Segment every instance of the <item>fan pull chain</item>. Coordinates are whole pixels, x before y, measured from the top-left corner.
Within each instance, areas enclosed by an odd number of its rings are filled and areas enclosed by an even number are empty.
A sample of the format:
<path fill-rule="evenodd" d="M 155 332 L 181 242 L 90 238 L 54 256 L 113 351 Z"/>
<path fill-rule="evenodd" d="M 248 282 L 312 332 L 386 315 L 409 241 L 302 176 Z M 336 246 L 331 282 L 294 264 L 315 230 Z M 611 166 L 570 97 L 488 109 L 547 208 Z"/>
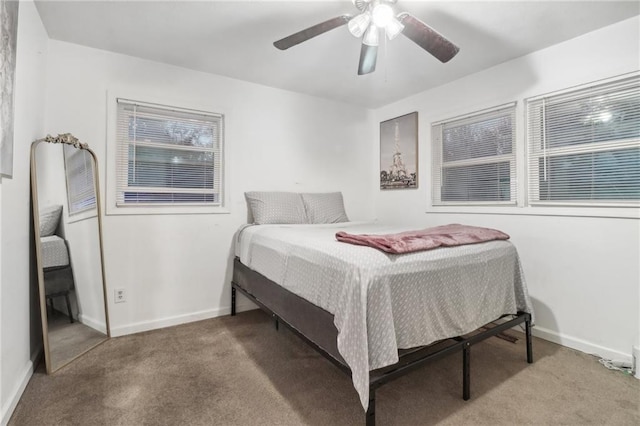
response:
<path fill-rule="evenodd" d="M 388 61 L 387 57 L 388 43 L 387 39 L 386 34 L 383 35 L 384 45 L 384 69 L 385 67 L 384 74 L 384 80 L 385 84 L 387 83 L 388 71 Z"/>

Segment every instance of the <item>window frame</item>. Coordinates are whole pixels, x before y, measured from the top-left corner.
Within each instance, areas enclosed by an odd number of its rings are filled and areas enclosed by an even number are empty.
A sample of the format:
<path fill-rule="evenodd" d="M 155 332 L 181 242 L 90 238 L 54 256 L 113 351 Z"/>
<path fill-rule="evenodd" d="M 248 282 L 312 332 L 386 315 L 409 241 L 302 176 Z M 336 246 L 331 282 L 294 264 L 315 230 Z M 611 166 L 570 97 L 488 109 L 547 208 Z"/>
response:
<path fill-rule="evenodd" d="M 226 166 L 228 159 L 228 148 L 225 141 L 226 123 L 225 109 L 208 104 L 204 104 L 193 101 L 177 100 L 162 98 L 148 94 L 125 89 L 110 89 L 107 93 L 108 102 L 107 109 L 107 147 L 105 215 L 155 215 L 178 214 L 227 214 L 231 212 L 227 209 L 228 180 L 226 170 Z M 189 203 L 179 204 L 159 204 L 153 203 L 143 204 L 117 205 L 117 175 L 119 170 L 118 157 L 119 146 L 117 129 L 118 115 L 118 98 L 143 105 L 156 106 L 170 110 L 199 112 L 220 117 L 220 172 L 219 201 L 216 205 L 210 204 Z"/>
<path fill-rule="evenodd" d="M 461 208 L 470 208 L 498 206 L 505 207 L 518 205 L 519 194 L 518 173 L 518 147 L 517 102 L 513 101 L 487 108 L 477 110 L 464 114 L 432 122 L 431 127 L 431 141 L 430 145 L 432 158 L 431 165 L 431 176 L 432 181 L 431 188 L 430 206 L 438 210 L 452 207 Z M 510 201 L 442 201 L 442 171 L 445 163 L 442 152 L 442 128 L 447 124 L 469 120 L 471 123 L 473 118 L 484 116 L 489 119 L 503 111 L 507 111 L 511 114 L 512 126 L 512 152 L 507 154 L 487 156 L 470 159 L 458 160 L 446 162 L 448 167 L 481 165 L 486 164 L 496 164 L 508 161 L 510 178 Z M 440 134 L 439 139 L 435 136 L 438 126 Z"/>
<path fill-rule="evenodd" d="M 531 207 L 544 209 L 566 207 L 574 209 L 600 209 L 604 208 L 619 209 L 638 209 L 640 205 L 640 200 L 635 201 L 623 200 L 618 201 L 610 200 L 602 202 L 591 200 L 540 200 L 539 196 L 541 185 L 532 182 L 539 176 L 539 166 L 534 165 L 532 161 L 537 161 L 545 157 L 549 158 L 601 152 L 609 152 L 631 148 L 637 148 L 640 142 L 640 138 L 636 140 L 627 138 L 614 141 L 605 141 L 557 147 L 537 147 L 538 138 L 532 138 L 530 115 L 534 103 L 544 102 L 548 99 L 576 98 L 580 96 L 580 92 L 584 92 L 591 89 L 596 90 L 607 85 L 624 84 L 624 80 L 634 80 L 640 84 L 640 73 L 631 73 L 618 76 L 531 97 L 523 99 L 525 128 L 523 144 L 526 158 L 523 171 L 526 181 L 525 189 L 526 193 L 526 205 Z M 622 213 L 621 217 L 629 217 L 629 215 Z M 638 213 L 630 215 L 637 218 Z"/>
<path fill-rule="evenodd" d="M 97 200 L 99 188 L 97 187 L 96 182 L 95 159 L 92 153 L 88 149 L 72 147 L 68 145 L 63 145 L 63 158 L 65 174 L 65 182 L 67 207 L 66 212 L 69 223 L 74 223 L 97 216 L 98 212 L 98 204 Z M 69 163 L 72 155 L 82 155 L 91 165 L 91 181 L 94 191 L 93 204 L 79 210 L 72 212 L 71 205 L 71 192 L 70 177 L 69 173 L 71 165 Z M 87 164 L 85 161 L 85 167 Z M 75 150 L 72 152 L 68 151 Z"/>

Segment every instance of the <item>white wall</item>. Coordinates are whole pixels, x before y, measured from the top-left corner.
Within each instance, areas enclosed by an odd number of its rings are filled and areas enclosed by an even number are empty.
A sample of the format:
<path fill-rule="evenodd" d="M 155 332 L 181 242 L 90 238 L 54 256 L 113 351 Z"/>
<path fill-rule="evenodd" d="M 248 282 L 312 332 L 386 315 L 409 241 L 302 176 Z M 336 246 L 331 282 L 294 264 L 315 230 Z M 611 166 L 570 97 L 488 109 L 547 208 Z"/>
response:
<path fill-rule="evenodd" d="M 73 273 L 75 290 L 73 294 L 75 301 L 75 308 L 72 314 L 77 315 L 78 321 L 101 332 L 106 333 L 106 327 L 103 288 L 102 271 L 96 267 L 100 261 L 100 249 L 98 237 L 99 231 L 98 218 L 94 215 L 79 220 L 71 219 L 65 213 L 66 227 L 65 237 L 67 241 Z"/>
<path fill-rule="evenodd" d="M 38 200 L 38 208 L 41 209 L 54 205 L 62 205 L 64 210 L 66 210 L 66 187 L 63 152 L 61 144 L 51 144 L 43 142 L 37 145 L 35 157 L 36 169 Z"/>
<path fill-rule="evenodd" d="M 155 215 L 107 215 L 104 222 L 106 276 L 112 332 L 117 335 L 228 313 L 230 306 L 230 281 L 233 233 L 242 223 L 246 223 L 245 190 L 325 191 L 342 190 L 345 196 L 347 213 L 354 219 L 373 217 L 370 183 L 376 172 L 371 165 L 374 154 L 369 144 L 374 136 L 374 124 L 369 110 L 149 61 L 52 40 L 49 45 L 46 128 L 49 133 L 71 132 L 95 151 L 100 162 L 102 199 L 106 201 L 104 184 L 107 173 L 106 151 L 113 148 L 114 140 L 107 136 L 107 91 L 132 92 L 133 96 L 165 99 L 176 106 L 197 104 L 225 114 L 226 176 L 228 180 L 226 206 L 229 214 Z M 113 304 L 113 293 L 115 288 L 125 288 L 128 302 Z"/>
<path fill-rule="evenodd" d="M 45 71 L 47 55 L 47 36 L 33 2 L 21 1 L 19 11 L 15 104 L 14 160 L 13 177 L 9 178 L 3 177 L 0 186 L 1 195 L 0 220 L 1 241 L 0 276 L 0 337 L 1 341 L 0 368 L 0 422 L 5 425 L 33 372 L 32 358 L 42 347 L 34 261 L 32 257 L 33 239 L 30 205 L 30 178 L 29 155 L 31 142 L 44 135 Z"/>
<path fill-rule="evenodd" d="M 399 217 L 420 227 L 456 222 L 499 228 L 510 234 L 519 251 L 537 316 L 536 335 L 585 351 L 629 360 L 632 346 L 640 334 L 639 300 L 640 274 L 640 225 L 638 220 L 590 217 L 548 216 L 554 209 L 529 207 L 465 209 L 466 214 L 451 214 L 456 208 L 430 208 L 430 162 L 431 122 L 518 100 L 517 113 L 519 164 L 523 165 L 524 121 L 523 99 L 529 97 L 634 71 L 640 68 L 640 19 L 636 17 L 500 65 L 376 110 L 374 114 L 377 122 L 414 111 L 419 111 L 420 185 L 419 190 L 375 191 L 376 210 L 380 220 L 397 221 Z M 613 212 L 592 211 L 594 215 Z M 377 157 L 373 163 L 378 167 Z M 494 214 L 503 211 L 506 215 Z"/>

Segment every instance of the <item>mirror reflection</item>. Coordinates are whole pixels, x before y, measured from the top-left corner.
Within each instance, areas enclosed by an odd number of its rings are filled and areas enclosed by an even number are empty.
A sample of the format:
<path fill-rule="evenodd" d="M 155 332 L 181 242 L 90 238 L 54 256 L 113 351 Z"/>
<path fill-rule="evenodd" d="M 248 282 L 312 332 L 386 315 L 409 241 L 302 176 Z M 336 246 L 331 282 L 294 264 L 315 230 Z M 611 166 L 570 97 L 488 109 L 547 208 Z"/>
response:
<path fill-rule="evenodd" d="M 33 207 L 36 255 L 37 259 L 46 368 L 48 373 L 54 372 L 110 337 L 105 299 L 105 288 L 99 208 L 97 164 L 93 152 L 84 144 L 80 144 L 72 135 L 66 134 L 54 138 L 49 136 L 33 143 L 31 155 Z"/>

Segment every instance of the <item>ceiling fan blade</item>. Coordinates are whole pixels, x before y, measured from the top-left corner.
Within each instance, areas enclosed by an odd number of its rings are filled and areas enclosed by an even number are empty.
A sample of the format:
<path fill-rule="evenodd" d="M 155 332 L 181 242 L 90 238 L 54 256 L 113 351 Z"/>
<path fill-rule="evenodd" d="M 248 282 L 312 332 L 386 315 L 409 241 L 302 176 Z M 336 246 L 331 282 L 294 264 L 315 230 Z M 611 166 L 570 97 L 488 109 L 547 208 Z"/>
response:
<path fill-rule="evenodd" d="M 376 66 L 378 46 L 370 46 L 362 43 L 358 71 L 358 75 L 362 75 L 370 73 L 374 71 Z"/>
<path fill-rule="evenodd" d="M 435 30 L 428 26 L 418 19 L 406 12 L 402 12 L 396 18 L 405 26 L 402 33 L 425 50 L 442 62 L 446 63 L 458 53 L 459 47 L 448 40 Z"/>
<path fill-rule="evenodd" d="M 349 15 L 343 15 L 323 22 L 310 27 L 295 33 L 289 36 L 279 40 L 273 43 L 275 47 L 281 50 L 285 50 L 319 35 L 346 24 L 352 17 Z"/>

